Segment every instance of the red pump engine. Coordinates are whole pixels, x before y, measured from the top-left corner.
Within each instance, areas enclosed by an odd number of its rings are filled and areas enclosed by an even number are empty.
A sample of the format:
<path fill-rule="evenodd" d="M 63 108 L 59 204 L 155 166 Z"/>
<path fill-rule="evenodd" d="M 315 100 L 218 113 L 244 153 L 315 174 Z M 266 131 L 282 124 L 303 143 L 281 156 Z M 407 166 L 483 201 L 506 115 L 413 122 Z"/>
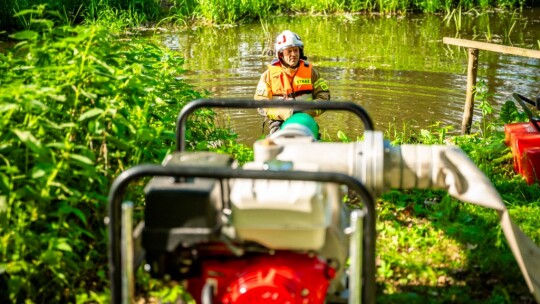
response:
<path fill-rule="evenodd" d="M 239 259 L 230 259 L 223 261 L 216 259 L 204 261 L 202 267 L 202 276 L 189 279 L 187 285 L 190 292 L 194 298 L 198 299 L 202 298 L 201 291 L 211 287 L 213 296 L 212 303 L 234 304 L 261 303 L 288 303 L 293 304 L 324 303 L 329 282 L 335 275 L 335 270 L 324 261 L 313 255 L 303 254 L 287 251 L 279 251 L 272 255 L 254 255 L 250 257 Z"/>

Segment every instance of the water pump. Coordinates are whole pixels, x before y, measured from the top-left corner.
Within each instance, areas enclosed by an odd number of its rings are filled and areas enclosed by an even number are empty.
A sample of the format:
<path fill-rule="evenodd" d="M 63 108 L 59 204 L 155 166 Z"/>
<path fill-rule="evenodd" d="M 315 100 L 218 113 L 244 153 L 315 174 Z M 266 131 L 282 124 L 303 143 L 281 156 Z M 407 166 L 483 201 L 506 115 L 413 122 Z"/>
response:
<path fill-rule="evenodd" d="M 365 125 L 364 140 L 350 143 L 317 142 L 313 124 L 305 117 L 284 124 L 281 130 L 254 144 L 254 160 L 240 167 L 227 155 L 208 152 L 186 152 L 184 135 L 187 116 L 198 107 L 237 107 L 250 108 L 276 106 L 271 102 L 236 100 L 199 100 L 191 103 L 180 113 L 177 126 L 177 151 L 167 157 L 162 165 L 139 165 L 124 172 L 114 181 L 109 197 L 109 219 L 111 290 L 113 302 L 118 303 L 133 296 L 133 269 L 144 263 L 153 276 L 181 281 L 199 303 L 375 303 L 375 217 L 374 198 L 389 189 L 435 188 L 444 189 L 458 199 L 495 209 L 499 212 L 504 231 L 528 285 L 538 301 L 540 249 L 512 223 L 499 195 L 489 181 L 460 149 L 453 146 L 391 145 L 383 139 L 382 132 L 374 131 L 372 121 L 362 108 L 352 103 L 340 102 L 284 102 L 278 106 L 305 109 L 329 109 L 350 111 L 358 115 Z M 128 183 L 145 176 L 154 176 L 145 188 L 145 220 L 132 229 L 131 204 L 121 200 Z M 343 197 L 351 192 L 357 194 L 361 203 L 356 209 L 343 203 Z"/>

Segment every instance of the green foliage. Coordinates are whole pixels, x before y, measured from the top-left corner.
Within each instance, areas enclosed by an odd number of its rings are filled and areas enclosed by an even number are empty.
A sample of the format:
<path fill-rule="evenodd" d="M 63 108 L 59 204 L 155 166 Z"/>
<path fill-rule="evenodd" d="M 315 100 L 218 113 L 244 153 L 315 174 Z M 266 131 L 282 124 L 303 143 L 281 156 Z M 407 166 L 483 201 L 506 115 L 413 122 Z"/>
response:
<path fill-rule="evenodd" d="M 395 123 L 390 123 L 387 130 L 385 130 L 384 137 L 388 139 L 392 145 L 411 144 L 424 144 L 428 145 L 435 144 L 445 144 L 447 140 L 447 134 L 453 129 L 452 126 L 441 126 L 441 122 L 436 122 L 429 126 L 429 129 L 417 129 L 412 126 L 416 123 L 413 121 L 403 122 L 402 128 L 398 130 Z"/>
<path fill-rule="evenodd" d="M 123 31 L 128 28 L 138 28 L 144 25 L 149 17 L 144 12 L 144 10 L 138 10 L 136 5 L 130 5 L 125 9 L 121 9 L 111 5 L 108 1 L 102 0 L 100 1 L 91 1 L 83 12 L 84 16 L 84 23 L 90 25 L 100 25 L 106 27 L 115 32 Z"/>
<path fill-rule="evenodd" d="M 482 117 L 481 121 L 476 124 L 483 137 L 488 137 L 496 128 L 497 121 L 493 115 L 493 108 L 488 99 L 489 95 L 487 86 L 484 80 L 480 80 L 476 85 L 476 89 L 475 100 L 480 102 L 478 107 L 481 109 Z"/>
<path fill-rule="evenodd" d="M 377 276 L 379 287 L 378 303 L 394 303 L 404 301 L 418 303 L 432 302 L 434 295 L 438 302 L 473 302 L 506 303 L 518 301 L 533 301 L 521 277 L 521 273 L 501 231 L 497 213 L 492 210 L 458 201 L 447 195 L 444 191 L 424 190 L 395 191 L 383 195 L 377 207 L 377 225 L 378 237 L 377 250 L 380 261 Z M 488 177 L 501 195 L 513 219 L 527 235 L 538 244 L 540 240 L 537 219 L 540 214 L 540 188 L 536 185 L 528 186 L 522 177 L 515 174 L 513 168 L 513 158 L 509 148 L 504 144 L 504 133 L 493 126 L 503 123 L 523 120 L 523 114 L 518 111 L 513 102 L 508 101 L 501 110 L 501 119 L 494 117 L 489 104 L 482 105 L 483 121 L 478 126 L 479 132 L 471 135 L 450 137 L 446 140 L 459 146 Z M 409 125 L 404 125 L 400 131 L 392 124 L 385 136 L 392 139 L 394 144 L 417 143 L 443 143 L 432 138 L 442 138 L 436 134 L 445 134 L 444 128 L 431 130 L 423 135 Z M 475 288 L 484 284 L 489 279 L 494 288 Z M 484 98 L 481 92 L 478 97 Z"/>
<path fill-rule="evenodd" d="M 501 108 L 500 113 L 500 118 L 501 122 L 506 124 L 509 123 L 520 122 L 524 122 L 528 120 L 526 113 L 522 112 L 519 111 L 514 101 L 510 100 L 507 100 L 503 105 Z"/>
<path fill-rule="evenodd" d="M 70 0 L 45 0 L 41 1 L 23 0 L 5 0 L 0 3 L 0 28 L 11 30 L 24 28 L 28 23 L 29 14 L 24 14 L 20 15 L 18 13 L 37 8 L 40 10 L 48 9 L 48 14 L 47 18 L 51 20 L 57 20 L 61 21 L 61 24 L 69 24 L 78 23 L 82 21 L 81 11 L 85 6 L 86 1 Z"/>
<path fill-rule="evenodd" d="M 135 273 L 135 289 L 139 291 L 143 290 L 145 294 L 141 294 L 137 295 L 135 301 L 138 303 L 154 303 L 158 298 L 161 303 L 175 303 L 196 304 L 190 294 L 185 290 L 183 286 L 173 281 L 161 280 L 151 277 L 149 273 L 145 271 L 140 266 Z"/>
<path fill-rule="evenodd" d="M 238 0 L 223 1 L 217 0 L 198 0 L 198 7 L 203 18 L 212 22 L 219 23 L 234 23 L 241 20 L 243 21 L 262 16 L 262 17 L 266 17 L 268 13 L 277 9 L 275 1 L 269 0 L 248 1 Z"/>
<path fill-rule="evenodd" d="M 36 10 L 20 12 L 28 21 L 28 29 L 10 36 L 20 42 L 12 50 L 0 55 L 0 112 L 3 118 L 0 124 L 0 291 L 0 303 L 33 301 L 48 302 L 96 301 L 104 296 L 97 292 L 108 286 L 106 232 L 103 220 L 105 216 L 106 198 L 112 179 L 127 168 L 144 162 L 159 163 L 174 147 L 176 117 L 185 103 L 204 96 L 181 80 L 183 59 L 175 53 L 148 42 L 114 35 L 108 29 L 96 26 L 83 27 L 55 26 L 53 22 L 39 17 Z M 248 159 L 249 153 L 229 141 L 235 137 L 226 131 L 216 129 L 213 121 L 215 113 L 209 109 L 192 115 L 188 123 L 187 145 L 190 149 L 211 148 L 200 143 L 221 140 L 226 143 L 215 147 Z"/>
<path fill-rule="evenodd" d="M 37 2 L 26 0 L 5 0 L 0 3 L 0 28 L 12 30 L 24 27 L 26 20 L 20 16 L 14 16 L 15 12 L 30 9 L 34 6 L 40 4 L 46 5 L 47 9 L 58 13 L 58 17 L 69 23 L 109 24 L 115 27 L 139 27 L 151 23 L 183 23 L 189 18 L 199 19 L 207 23 L 220 24 L 230 24 L 262 18 L 266 19 L 279 15 L 290 13 L 302 13 L 319 14 L 369 12 L 387 14 L 405 14 L 411 12 L 436 13 L 443 12 L 457 17 L 457 12 L 476 10 L 485 11 L 492 8 L 515 9 L 522 8 L 529 3 L 525 0 L 464 0 L 460 1 L 444 0 L 292 0 L 288 1 L 280 0 L 230 0 L 226 1 L 214 0 L 166 0 L 162 1 L 150 0 L 41 0 Z"/>

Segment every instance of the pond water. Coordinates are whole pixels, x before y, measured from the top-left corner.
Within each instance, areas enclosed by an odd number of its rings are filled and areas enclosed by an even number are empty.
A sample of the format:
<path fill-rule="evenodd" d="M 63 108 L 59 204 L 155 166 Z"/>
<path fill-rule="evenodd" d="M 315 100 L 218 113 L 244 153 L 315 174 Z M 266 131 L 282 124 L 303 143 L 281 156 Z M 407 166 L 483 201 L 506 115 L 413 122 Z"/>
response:
<path fill-rule="evenodd" d="M 448 18 L 437 15 L 418 15 L 396 16 L 361 15 L 277 17 L 267 21 L 228 27 L 212 28 L 197 28 L 164 34 L 159 36 L 167 46 L 178 51 L 184 56 L 186 73 L 182 77 L 198 89 L 207 90 L 216 98 L 252 98 L 260 76 L 272 58 L 267 52 L 277 34 L 286 28 L 296 32 L 303 38 L 307 57 L 318 69 L 329 85 L 332 101 L 353 101 L 368 110 L 377 130 L 387 130 L 390 123 L 400 127 L 406 124 L 425 129 L 436 122 L 441 122 L 441 126 L 451 126 L 456 133 L 460 132 L 466 93 L 467 49 L 442 43 L 443 37 L 461 38 L 538 50 L 540 46 L 540 8 L 524 10 L 520 13 L 505 12 L 453 15 Z M 496 110 L 516 92 L 532 98 L 540 92 L 540 59 L 536 59 L 490 52 L 481 50 L 479 56 L 478 81 L 485 81 L 489 94 L 489 100 Z M 234 109 L 220 111 L 223 124 L 239 134 L 239 142 L 251 145 L 262 133 L 262 119 L 255 110 Z M 359 119 L 347 112 L 327 112 L 317 118 L 325 137 L 335 140 L 340 130 L 353 140 L 363 132 L 363 126 Z M 481 112 L 476 104 L 474 121 L 480 120 Z"/>

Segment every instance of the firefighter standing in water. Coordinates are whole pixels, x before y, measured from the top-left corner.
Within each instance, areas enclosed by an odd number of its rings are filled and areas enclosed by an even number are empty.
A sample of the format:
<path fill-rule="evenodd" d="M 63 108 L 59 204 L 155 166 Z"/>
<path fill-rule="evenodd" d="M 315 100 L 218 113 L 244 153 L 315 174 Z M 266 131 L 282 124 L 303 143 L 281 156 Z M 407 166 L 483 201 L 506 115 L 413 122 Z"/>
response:
<path fill-rule="evenodd" d="M 262 74 L 255 93 L 254 100 L 330 100 L 330 95 L 329 88 L 325 81 L 307 60 L 307 58 L 304 54 L 304 45 L 300 37 L 296 33 L 286 30 L 277 36 L 275 43 L 275 53 L 277 58 L 273 60 L 266 71 Z M 269 122 L 270 134 L 278 130 L 283 122 L 294 113 L 294 109 L 280 108 L 259 108 L 259 113 L 267 118 L 264 120 Z M 322 114 L 323 110 L 308 110 L 304 112 L 309 114 L 314 117 Z"/>

